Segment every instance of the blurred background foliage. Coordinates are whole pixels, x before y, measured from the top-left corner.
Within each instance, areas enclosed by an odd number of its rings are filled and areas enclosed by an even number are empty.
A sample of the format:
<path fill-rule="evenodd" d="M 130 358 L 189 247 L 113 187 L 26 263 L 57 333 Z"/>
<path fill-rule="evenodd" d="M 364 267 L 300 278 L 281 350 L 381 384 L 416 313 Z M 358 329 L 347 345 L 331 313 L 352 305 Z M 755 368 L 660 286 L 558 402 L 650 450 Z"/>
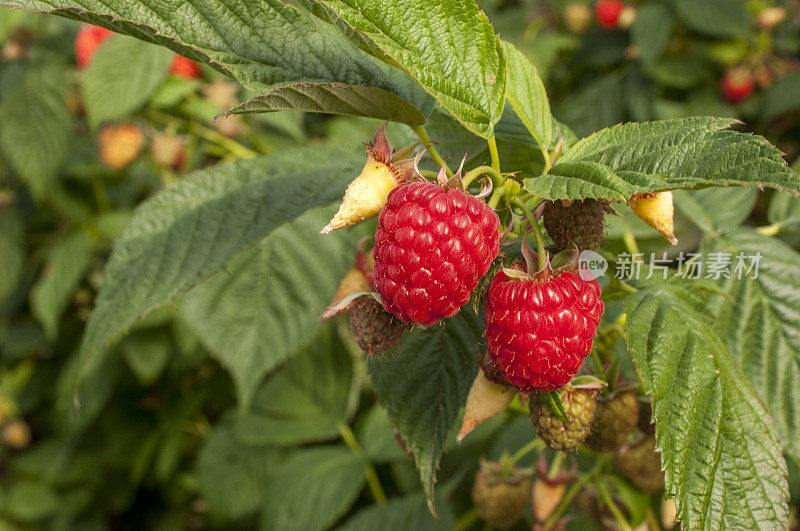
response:
<path fill-rule="evenodd" d="M 103 41 L 92 58 L 75 57 L 75 41 L 83 26 L 70 21 L 0 8 L 0 425 L 0 529 L 221 529 L 261 527 L 265 529 L 424 529 L 479 528 L 468 493 L 480 458 L 516 452 L 534 437 L 522 405 L 483 425 L 459 447 L 451 437 L 439 477 L 436 520 L 427 512 L 414 463 L 395 438 L 385 409 L 376 401 L 364 361 L 351 340 L 345 320 L 322 326 L 317 320 L 351 263 L 360 233 L 356 231 L 323 240 L 316 233 L 332 213 L 329 207 L 312 210 L 245 253 L 228 271 L 194 287 L 175 305 L 141 317 L 91 387 L 93 409 L 78 418 L 71 414 L 74 357 L 114 239 L 121 234 L 137 204 L 196 169 L 313 143 L 344 144 L 369 140 L 380 125 L 376 120 L 285 112 L 214 118 L 250 95 L 217 72 L 130 37 L 85 33 L 83 38 Z M 800 1 L 774 4 L 765 0 L 645 0 L 628 4 L 633 11 L 612 29 L 599 27 L 591 2 L 489 0 L 480 2 L 501 36 L 512 41 L 535 63 L 547 85 L 555 116 L 581 136 L 615 123 L 703 115 L 739 117 L 743 128 L 764 135 L 784 152 L 796 169 L 800 150 Z M 751 189 L 711 189 L 677 194 L 679 247 L 669 252 L 696 249 L 703 233 L 745 222 L 800 249 L 800 199 Z M 630 521 L 657 527 L 662 505 L 613 474 L 606 482 Z M 623 249 L 622 236 L 633 233 L 643 251 L 665 249 L 661 237 L 631 215 L 610 220 L 609 248 Z M 569 528 L 603 527 L 609 516 L 589 500 L 577 505 Z M 446 153 L 453 128 L 435 114 L 429 128 Z M 389 132 L 399 146 L 410 137 L 406 127 L 391 124 Z M 533 465 L 536 455 L 529 454 L 520 464 Z"/>

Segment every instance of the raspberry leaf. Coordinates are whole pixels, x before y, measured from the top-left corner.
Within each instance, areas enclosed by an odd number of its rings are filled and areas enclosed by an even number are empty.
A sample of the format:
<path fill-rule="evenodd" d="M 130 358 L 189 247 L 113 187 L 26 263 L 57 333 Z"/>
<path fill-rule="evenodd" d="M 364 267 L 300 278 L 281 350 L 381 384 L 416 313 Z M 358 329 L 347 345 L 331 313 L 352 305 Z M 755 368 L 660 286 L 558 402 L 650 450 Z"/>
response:
<path fill-rule="evenodd" d="M 414 456 L 428 503 L 429 510 L 433 511 L 434 484 L 438 467 L 445 448 L 448 434 L 452 429 L 477 372 L 476 356 L 480 353 L 481 331 L 480 321 L 464 307 L 456 317 L 446 320 L 445 324 L 427 329 L 418 329 L 406 335 L 401 345 L 391 358 L 370 363 L 369 370 L 378 395 L 396 429 Z"/>
<path fill-rule="evenodd" d="M 0 122 L 0 148 L 3 156 L 37 199 L 51 194 L 58 172 L 68 153 L 72 125 L 64 101 L 68 84 L 63 68 L 52 66 L 39 66 L 24 68 L 20 65 L 11 63 L 4 67 L 0 79 L 0 112 L 3 118 Z"/>
<path fill-rule="evenodd" d="M 646 287 L 626 299 L 628 345 L 646 392 L 652 396 L 658 446 L 666 473 L 666 494 L 676 499 L 679 517 L 686 529 L 756 528 L 780 528 L 788 525 L 788 503 L 787 468 L 781 452 L 781 443 L 774 423 L 719 335 L 695 306 L 690 292 L 679 286 L 669 284 L 658 287 Z"/>
<path fill-rule="evenodd" d="M 666 49 L 673 31 L 674 18 L 668 7 L 659 3 L 649 3 L 639 7 L 636 19 L 631 28 L 631 36 L 632 44 L 638 48 L 642 62 L 651 66 L 663 54 Z"/>
<path fill-rule="evenodd" d="M 715 233 L 723 230 L 735 228 L 742 224 L 749 216 L 756 202 L 757 196 L 757 190 L 753 188 L 708 188 L 694 191 L 675 190 L 674 194 L 675 204 L 681 212 L 689 218 L 698 228 L 707 233 Z M 726 208 L 718 208 L 718 205 L 726 205 Z"/>
<path fill-rule="evenodd" d="M 761 137 L 727 130 L 737 121 L 731 119 L 700 117 L 644 123 L 627 123 L 602 130 L 577 142 L 546 175 L 525 179 L 525 186 L 531 193 L 550 200 L 595 198 L 600 199 L 627 200 L 633 193 L 644 193 L 679 188 L 691 189 L 712 186 L 748 186 L 769 187 L 800 193 L 800 178 L 786 164 L 778 150 Z"/>
<path fill-rule="evenodd" d="M 550 112 L 549 102 L 544 85 L 534 65 L 512 44 L 506 41 L 502 41 L 508 63 L 508 79 L 507 96 L 513 108 L 522 122 L 539 145 L 549 149 L 551 145 L 553 122 Z"/>
<path fill-rule="evenodd" d="M 365 482 L 364 465 L 360 459 L 344 447 L 321 446 L 296 451 L 280 466 L 273 473 L 263 492 L 261 529 L 299 529 L 311 531 L 321 531 L 328 528 L 347 511 L 363 488 Z"/>
<path fill-rule="evenodd" d="M 414 125 L 420 125 L 426 122 L 425 116 L 410 103 L 390 92 L 376 87 L 369 87 L 332 82 L 325 83 L 299 82 L 275 88 L 264 94 L 260 94 L 245 102 L 225 112 L 221 116 L 235 114 L 256 113 L 289 110 L 336 114 L 344 114 L 382 119 Z"/>
<path fill-rule="evenodd" d="M 360 230 L 341 231 L 325 236 L 319 234 L 319 229 L 336 209 L 324 207 L 309 212 L 279 228 L 255 246 L 245 251 L 222 270 L 194 287 L 182 298 L 180 306 L 187 323 L 215 358 L 232 373 L 240 404 L 247 406 L 263 376 L 309 343 L 320 328 L 319 316 L 330 301 L 330 294 L 335 292 L 340 280 L 352 265 L 352 250 L 356 248 Z"/>
<path fill-rule="evenodd" d="M 165 190 L 140 206 L 126 230 L 117 240 L 81 346 L 78 381 L 97 369 L 108 356 L 107 347 L 121 336 L 129 326 L 146 313 L 173 300 L 179 293 L 226 266 L 244 249 L 311 208 L 330 203 L 340 197 L 348 182 L 358 172 L 363 161 L 363 148 L 359 146 L 317 147 L 280 151 L 275 154 L 199 171 Z"/>
<path fill-rule="evenodd" d="M 313 345 L 291 359 L 275 374 L 269 377 L 258 389 L 249 410 L 237 416 L 234 427 L 237 436 L 244 444 L 286 446 L 336 439 L 340 433 L 340 427 L 348 422 L 352 407 L 351 403 L 352 367 L 349 353 L 339 338 L 334 326 L 328 325 L 322 332 L 312 339 Z"/>
<path fill-rule="evenodd" d="M 312 5 L 315 12 L 329 18 L 353 41 L 380 59 L 400 68 L 419 83 L 461 122 L 470 131 L 485 138 L 493 136 L 493 126 L 501 117 L 506 95 L 506 62 L 502 46 L 486 16 L 472 0 L 449 1 L 437 0 L 422 2 L 411 0 L 396 0 L 377 2 L 366 0 L 307 0 L 303 3 Z"/>
<path fill-rule="evenodd" d="M 784 451 L 800 460 L 800 412 L 794 405 L 800 402 L 800 293 L 797 287 L 800 280 L 800 255 L 781 241 L 761 235 L 749 229 L 738 229 L 708 241 L 704 250 L 704 263 L 708 262 L 713 253 L 724 253 L 732 255 L 734 264 L 739 253 L 749 256 L 761 255 L 757 276 L 751 273 L 740 280 L 733 275 L 728 279 L 720 279 L 719 284 L 727 296 L 714 296 L 708 305 L 721 323 L 721 333 L 726 340 L 729 350 L 762 398 L 776 424 L 784 444 Z"/>
<path fill-rule="evenodd" d="M 394 531 L 446 531 L 454 529 L 455 524 L 451 508 L 445 504 L 438 504 L 438 519 L 431 518 L 425 508 L 425 498 L 421 495 L 412 495 L 407 497 L 390 500 L 387 504 L 374 506 L 363 509 L 339 527 L 337 531 L 372 531 L 378 529 L 390 529 Z"/>
<path fill-rule="evenodd" d="M 207 64 L 238 81 L 258 95 L 272 95 L 272 106 L 261 106 L 256 109 L 262 111 L 291 108 L 371 116 L 378 108 L 365 99 L 387 102 L 390 108 L 373 117 L 419 124 L 420 114 L 430 113 L 432 99 L 405 75 L 360 51 L 331 27 L 315 24 L 297 8 L 277 0 L 267 0 L 243 7 L 237 0 L 186 0 L 179 9 L 164 9 L 162 0 L 145 0 L 134 2 L 123 0 L 92 1 L 64 0 L 9 0 L 4 4 L 31 11 L 50 13 L 101 26 L 150 42 L 154 42 L 199 62 Z M 282 96 L 290 99 L 279 107 L 274 99 Z M 301 103 L 298 98 L 301 92 L 313 100 Z M 403 99 L 411 103 L 415 109 L 403 103 Z"/>
<path fill-rule="evenodd" d="M 738 0 L 707 0 L 699 3 L 694 0 L 670 0 L 674 7 L 679 17 L 694 30 L 714 37 L 744 37 L 750 34 L 751 23 L 745 4 Z"/>
<path fill-rule="evenodd" d="M 133 38 L 114 36 L 97 49 L 82 78 L 82 93 L 90 123 L 94 128 L 106 121 L 111 121 L 125 118 L 145 104 L 152 97 L 167 78 L 169 67 L 173 54 L 163 47 L 153 46 Z"/>
<path fill-rule="evenodd" d="M 785 228 L 791 230 L 800 230 L 800 198 L 794 197 L 787 193 L 775 194 L 769 204 L 768 213 L 768 219 L 770 223 L 777 225 L 781 228 Z"/>

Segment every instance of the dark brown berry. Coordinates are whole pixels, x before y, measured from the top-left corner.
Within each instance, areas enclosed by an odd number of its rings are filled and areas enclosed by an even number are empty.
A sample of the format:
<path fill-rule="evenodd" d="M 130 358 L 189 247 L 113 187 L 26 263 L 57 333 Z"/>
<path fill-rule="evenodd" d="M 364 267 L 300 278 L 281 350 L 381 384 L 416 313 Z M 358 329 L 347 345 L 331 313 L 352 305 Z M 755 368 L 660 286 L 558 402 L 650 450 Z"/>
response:
<path fill-rule="evenodd" d="M 605 236 L 605 225 L 604 216 L 608 209 L 608 201 L 587 199 L 582 201 L 575 200 L 566 206 L 561 200 L 546 203 L 543 212 L 543 223 L 548 234 L 559 249 L 568 249 L 574 244 L 580 250 L 594 250 L 599 248 Z"/>
<path fill-rule="evenodd" d="M 398 343 L 405 332 L 410 329 L 410 325 L 403 322 L 384 310 L 381 304 L 371 297 L 362 297 L 355 300 L 349 308 L 351 329 L 357 344 L 366 354 L 370 356 L 387 352 L 393 349 Z"/>

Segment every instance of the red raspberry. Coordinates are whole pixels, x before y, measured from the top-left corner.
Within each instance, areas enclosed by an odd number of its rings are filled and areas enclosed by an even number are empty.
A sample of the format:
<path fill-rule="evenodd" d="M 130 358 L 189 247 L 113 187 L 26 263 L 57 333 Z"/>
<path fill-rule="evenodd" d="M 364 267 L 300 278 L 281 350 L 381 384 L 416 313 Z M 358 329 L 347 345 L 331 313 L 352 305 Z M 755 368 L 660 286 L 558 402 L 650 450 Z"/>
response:
<path fill-rule="evenodd" d="M 600 286 L 595 280 L 585 281 L 576 273 L 566 272 L 547 280 L 509 278 L 501 269 L 496 275 L 484 300 L 487 347 L 490 355 L 510 384 L 521 392 L 550 391 L 561 388 L 578 372 L 584 360 L 589 354 L 604 307 L 600 295 Z"/>
<path fill-rule="evenodd" d="M 113 32 L 105 28 L 92 25 L 87 25 L 82 27 L 75 39 L 75 53 L 77 65 L 82 68 L 86 67 L 94 54 L 103 42 L 113 35 Z"/>
<path fill-rule="evenodd" d="M 755 86 L 755 79 L 752 73 L 746 67 L 736 67 L 725 72 L 720 82 L 721 89 L 724 99 L 730 103 L 735 104 L 743 101 L 747 99 L 753 94 Z"/>
<path fill-rule="evenodd" d="M 170 67 L 170 74 L 187 79 L 193 79 L 201 77 L 200 67 L 194 61 L 179 55 L 175 55 Z"/>
<path fill-rule="evenodd" d="M 492 209 L 476 198 L 456 189 L 449 189 L 427 182 L 413 182 L 398 187 L 391 191 L 386 205 L 381 212 L 375 238 L 375 288 L 381 295 L 385 309 L 405 322 L 411 321 L 423 324 L 435 324 L 442 318 L 454 316 L 469 299 L 471 294 L 499 251 L 499 219 Z"/>
<path fill-rule="evenodd" d="M 603 29 L 613 29 L 617 26 L 621 13 L 625 8 L 625 4 L 619 0 L 600 0 L 595 5 L 595 12 L 598 23 Z"/>

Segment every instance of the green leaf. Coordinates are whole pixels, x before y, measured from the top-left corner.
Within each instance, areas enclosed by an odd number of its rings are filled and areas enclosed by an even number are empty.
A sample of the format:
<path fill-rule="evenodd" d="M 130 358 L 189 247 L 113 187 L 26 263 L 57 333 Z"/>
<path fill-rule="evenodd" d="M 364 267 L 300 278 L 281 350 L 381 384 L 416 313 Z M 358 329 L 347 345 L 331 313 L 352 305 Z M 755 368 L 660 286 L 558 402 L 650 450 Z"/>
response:
<path fill-rule="evenodd" d="M 57 415 L 57 426 L 66 433 L 74 433 L 79 432 L 88 426 L 101 412 L 111 396 L 121 373 L 119 359 L 106 357 L 102 359 L 98 369 L 84 376 L 81 375 L 81 360 L 78 352 L 68 358 L 58 377 L 56 384 L 55 410 Z"/>
<path fill-rule="evenodd" d="M 757 196 L 757 190 L 753 188 L 708 188 L 699 190 L 690 191 L 676 190 L 674 194 L 675 204 L 698 228 L 707 233 L 715 233 L 737 227 L 743 223 L 749 216 L 756 202 Z M 724 204 L 724 208 L 719 207 Z"/>
<path fill-rule="evenodd" d="M 786 464 L 781 454 L 781 445 L 775 425 L 720 337 L 706 320 L 687 300 L 692 296 L 686 289 L 669 284 L 656 287 L 646 287 L 626 299 L 628 345 L 646 392 L 652 396 L 658 447 L 666 473 L 666 495 L 676 499 L 679 517 L 685 529 L 766 528 L 785 528 L 788 524 L 788 493 Z"/>
<path fill-rule="evenodd" d="M 341 426 L 347 423 L 351 412 L 350 403 L 352 372 L 350 356 L 332 325 L 328 325 L 313 341 L 313 345 L 288 361 L 284 367 L 271 377 L 258 389 L 249 410 L 237 416 L 234 427 L 238 438 L 247 444 L 287 446 L 333 439 L 339 436 Z"/>
<path fill-rule="evenodd" d="M 23 267 L 25 258 L 23 224 L 15 209 L 6 208 L 0 210 L 0 307 L 5 301 L 18 287 L 18 280 Z"/>
<path fill-rule="evenodd" d="M 364 467 L 360 460 L 344 447 L 317 447 L 297 451 L 275 470 L 274 476 L 265 489 L 261 525 L 261 529 L 268 530 L 290 529 L 300 531 L 314 531 L 326 529 L 348 510 L 365 484 Z"/>
<path fill-rule="evenodd" d="M 761 137 L 727 130 L 736 121 L 731 119 L 698 117 L 643 123 L 626 123 L 602 130 L 577 142 L 546 175 L 525 179 L 525 186 L 531 193 L 549 200 L 566 199 L 600 198 L 624 201 L 635 193 L 644 193 L 679 188 L 693 189 L 709 186 L 766 186 L 800 193 L 800 179 L 786 164 L 778 150 Z"/>
<path fill-rule="evenodd" d="M 162 328 L 153 330 L 137 330 L 125 338 L 119 345 L 123 357 L 141 385 L 147 386 L 156 382 L 163 372 L 172 356 L 173 348 L 171 336 L 167 330 Z"/>
<path fill-rule="evenodd" d="M 667 47 L 672 33 L 674 21 L 671 11 L 665 5 L 658 3 L 647 3 L 638 8 L 636 19 L 631 27 L 631 42 L 639 51 L 642 62 L 647 65 L 653 64 L 663 54 Z"/>
<path fill-rule="evenodd" d="M 61 67 L 50 65 L 43 66 L 33 65 L 12 64 L 3 68 L 0 81 L 0 150 L 7 161 L 36 198 L 44 196 L 55 181 L 68 152 L 69 140 L 72 125 L 65 102 L 67 84 L 64 71 Z"/>
<path fill-rule="evenodd" d="M 395 531 L 444 531 L 454 529 L 454 519 L 449 506 L 439 507 L 438 518 L 434 518 L 426 509 L 425 498 L 421 495 L 413 495 L 407 497 L 390 500 L 386 505 L 375 505 L 362 510 L 345 522 L 337 531 L 373 531 L 377 529 L 383 529 Z"/>
<path fill-rule="evenodd" d="M 785 244 L 776 239 L 763 236 L 749 229 L 740 229 L 711 240 L 704 247 L 704 261 L 708 261 L 713 252 L 731 255 L 731 278 L 718 280 L 729 297 L 717 296 L 709 303 L 722 326 L 721 335 L 726 338 L 729 350 L 766 404 L 782 438 L 786 452 L 800 460 L 800 410 L 795 405 L 800 402 L 800 287 L 800 255 Z M 740 253 L 747 257 L 761 256 L 757 272 L 741 277 L 733 272 Z"/>
<path fill-rule="evenodd" d="M 319 7 L 353 40 L 381 59 L 399 67 L 429 92 L 470 131 L 485 138 L 493 136 L 493 126 L 500 118 L 504 107 L 506 86 L 506 63 L 502 46 L 485 14 L 470 0 L 432 0 L 422 3 L 411 0 L 394 0 L 379 2 L 364 0 L 314 0 L 314 4 Z"/>
<path fill-rule="evenodd" d="M 371 462 L 378 464 L 400 460 L 407 458 L 407 454 L 401 447 L 394 434 L 394 429 L 386 411 L 380 404 L 376 404 L 364 415 L 357 429 L 357 439 Z"/>
<path fill-rule="evenodd" d="M 786 113 L 800 108 L 800 72 L 796 72 L 787 75 L 781 78 L 764 93 L 761 99 L 761 112 L 758 117 L 765 122 L 773 119 Z"/>
<path fill-rule="evenodd" d="M 148 102 L 167 78 L 170 63 L 174 55 L 162 47 L 152 45 L 130 37 L 114 36 L 98 49 L 84 73 L 82 80 L 82 93 L 90 123 L 94 128 L 104 122 L 124 119 Z"/>
<path fill-rule="evenodd" d="M 193 288 L 182 298 L 181 307 L 187 323 L 211 352 L 231 373 L 236 384 L 240 404 L 246 407 L 264 375 L 313 340 L 320 327 L 319 317 L 336 291 L 339 282 L 351 266 L 361 231 L 336 231 L 329 235 L 320 235 L 319 231 L 331 218 L 336 208 L 325 207 L 311 211 L 275 231 L 253 248 L 246 251 L 222 271 Z"/>
<path fill-rule="evenodd" d="M 315 23 L 293 6 L 279 0 L 268 0 L 244 6 L 239 3 L 203 0 L 185 0 L 177 9 L 165 9 L 162 0 L 141 0 L 136 2 L 91 0 L 7 0 L 8 5 L 32 11 L 51 13 L 101 26 L 150 42 L 154 42 L 199 62 L 207 64 L 232 77 L 257 94 L 266 94 L 276 88 L 302 82 L 337 83 L 353 87 L 348 99 L 358 98 L 360 94 L 378 94 L 371 87 L 394 93 L 424 112 L 429 112 L 431 99 L 418 86 L 399 71 L 371 57 L 351 44 L 330 26 Z M 343 87 L 340 94 L 345 95 L 348 89 Z"/>
<path fill-rule="evenodd" d="M 243 250 L 312 207 L 328 204 L 341 195 L 348 182 L 357 174 L 364 159 L 361 147 L 345 146 L 330 147 L 316 146 L 307 148 L 280 151 L 272 155 L 209 168 L 185 178 L 141 205 L 123 234 L 116 242 L 105 271 L 105 278 L 81 346 L 81 371 L 84 376 L 99 367 L 107 353 L 107 347 L 117 339 L 142 315 L 173 300 L 182 291 L 224 267 Z"/>
<path fill-rule="evenodd" d="M 43 327 L 49 340 L 55 340 L 58 334 L 58 328 L 61 317 L 69 302 L 71 296 L 77 287 L 88 267 L 91 256 L 91 242 L 86 232 L 78 232 L 69 237 L 50 250 L 41 275 L 31 290 L 30 295 L 31 312 Z"/>
<path fill-rule="evenodd" d="M 28 479 L 23 479 L 12 483 L 4 497 L 8 497 L 5 501 L 6 509 L 9 516 L 24 522 L 35 522 L 52 515 L 56 512 L 59 506 L 59 500 L 51 486 L 42 481 L 36 481 Z"/>
<path fill-rule="evenodd" d="M 773 224 L 779 224 L 784 228 L 795 230 L 800 230 L 800 198 L 791 195 L 787 193 L 776 193 L 770 202 L 767 214 L 769 222 Z"/>
<path fill-rule="evenodd" d="M 398 432 L 414 455 L 429 506 L 433 511 L 433 490 L 436 472 L 444 450 L 448 433 L 451 429 L 465 400 L 476 373 L 476 357 L 480 351 L 481 331 L 480 321 L 465 307 L 456 317 L 446 321 L 444 325 L 424 330 L 417 330 L 407 335 L 397 352 L 389 359 L 370 363 L 369 370 L 380 401 L 386 409 Z"/>
<path fill-rule="evenodd" d="M 534 65 L 512 44 L 506 41 L 502 41 L 508 64 L 508 79 L 507 96 L 513 108 L 520 119 L 539 145 L 548 149 L 552 147 L 551 142 L 553 121 L 545 87 Z"/>
<path fill-rule="evenodd" d="M 262 503 L 262 495 L 271 473 L 280 463 L 280 454 L 276 449 L 267 447 L 253 447 L 244 445 L 235 438 L 232 429 L 226 422 L 214 428 L 211 434 L 204 442 L 198 454 L 196 467 L 199 490 L 207 504 L 212 515 L 229 519 L 241 518 L 256 512 Z"/>
<path fill-rule="evenodd" d="M 690 28 L 700 33 L 714 37 L 736 37 L 745 36 L 750 33 L 750 18 L 745 7 L 745 3 L 740 0 L 704 0 L 700 2 L 693 0 L 671 0 L 677 13 Z"/>
<path fill-rule="evenodd" d="M 376 87 L 355 86 L 331 82 L 323 83 L 301 82 L 278 87 L 265 94 L 259 95 L 227 111 L 222 115 L 282 111 L 288 110 L 361 116 L 415 125 L 424 124 L 426 120 L 424 115 L 411 104 L 395 94 Z"/>

